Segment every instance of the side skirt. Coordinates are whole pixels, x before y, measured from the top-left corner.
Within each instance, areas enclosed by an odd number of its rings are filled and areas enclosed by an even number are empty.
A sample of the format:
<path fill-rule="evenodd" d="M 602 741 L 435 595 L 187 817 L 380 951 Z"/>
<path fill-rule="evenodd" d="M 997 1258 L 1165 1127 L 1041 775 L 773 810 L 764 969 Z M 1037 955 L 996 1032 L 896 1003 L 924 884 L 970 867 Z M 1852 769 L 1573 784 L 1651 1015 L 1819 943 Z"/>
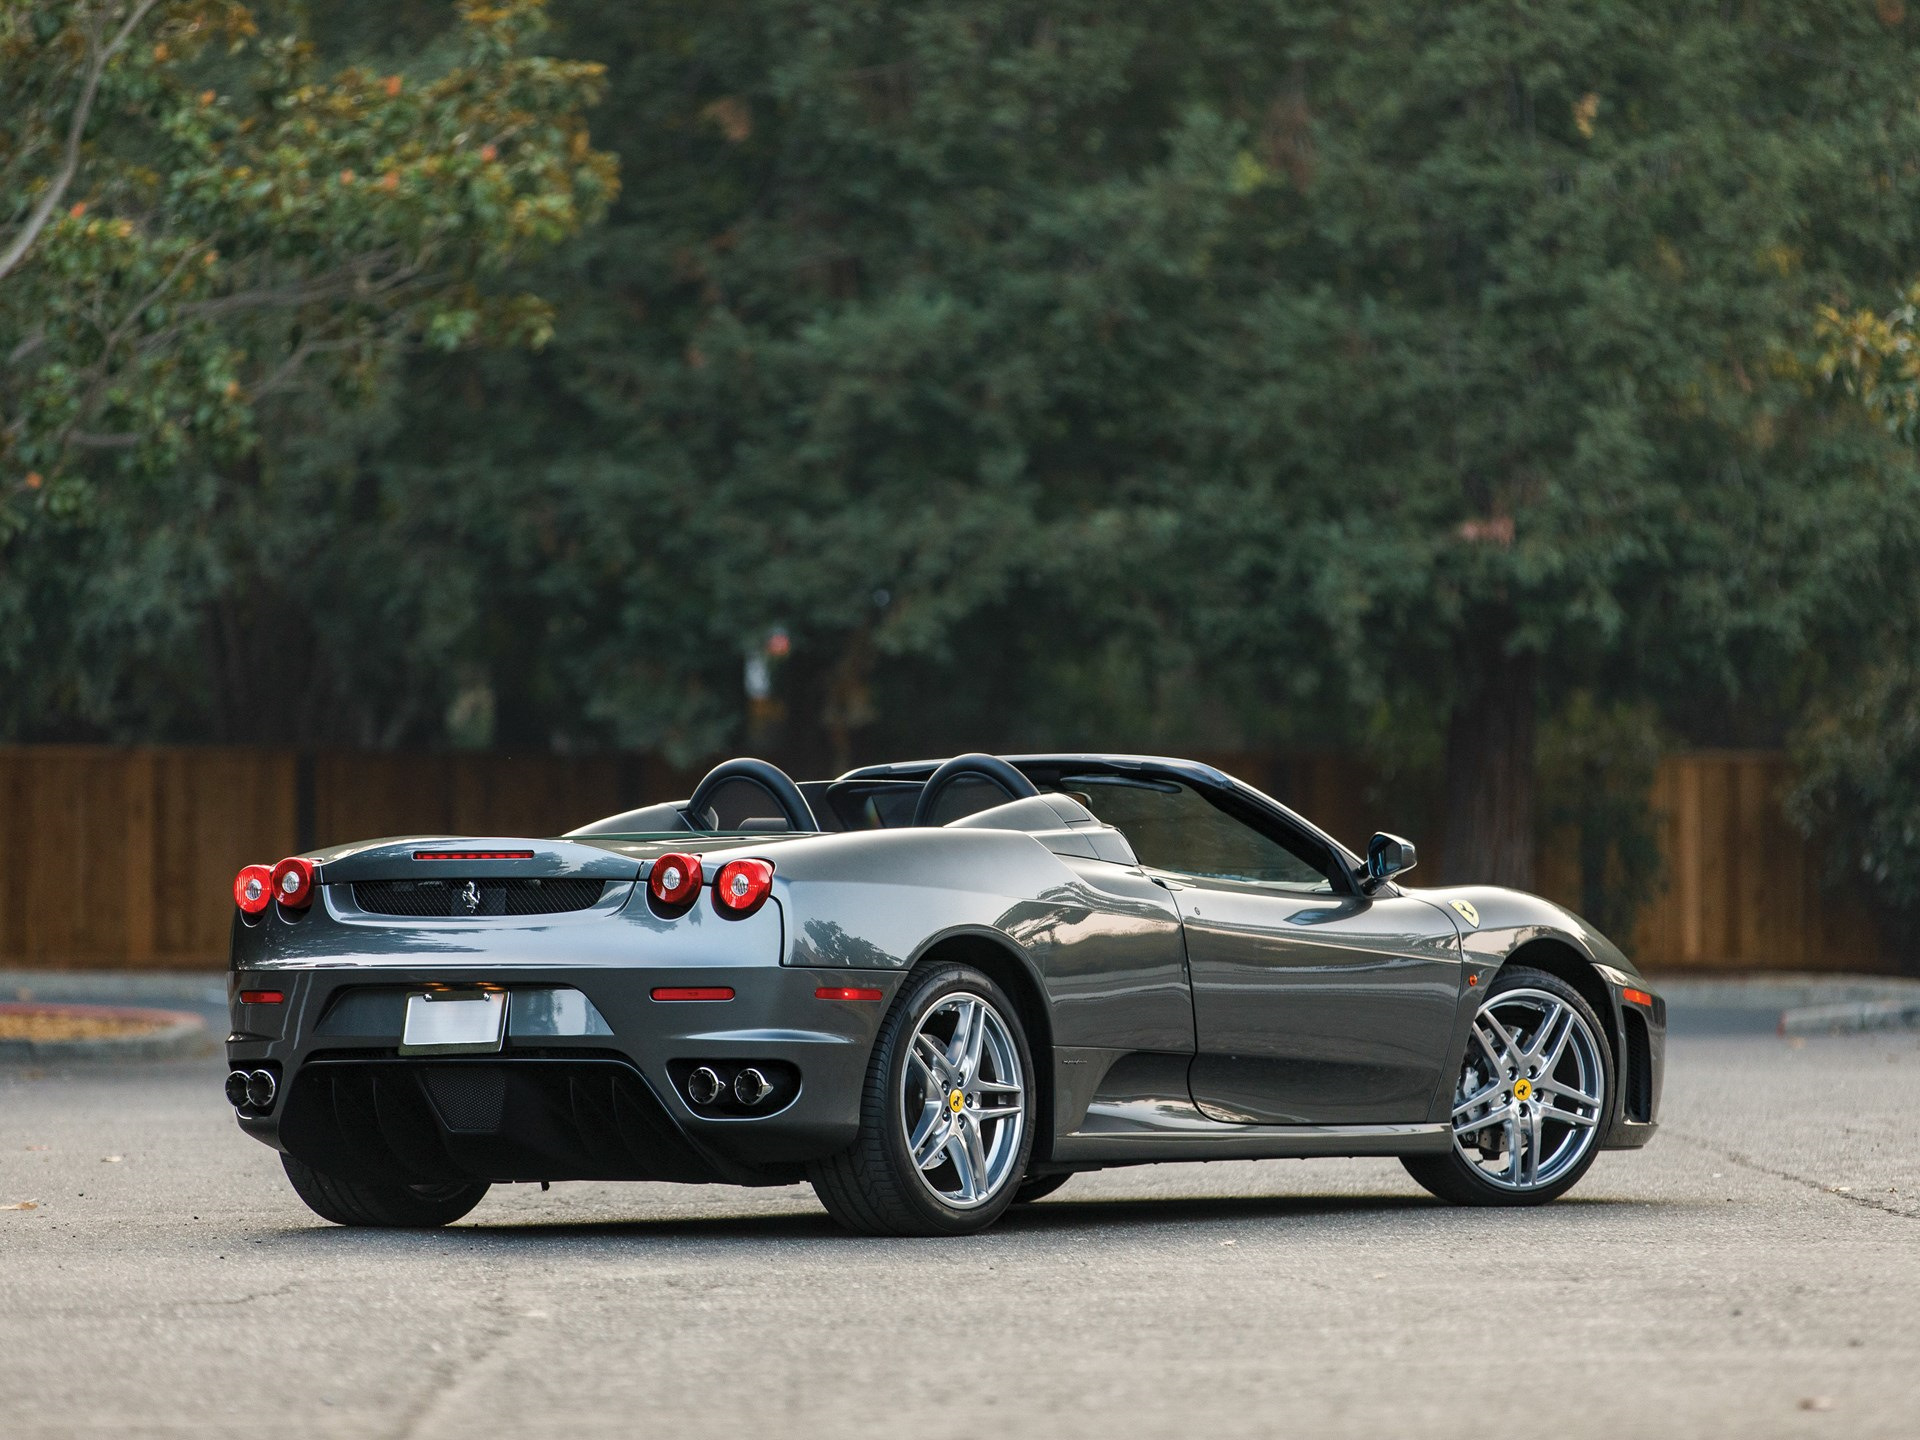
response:
<path fill-rule="evenodd" d="M 1059 1162 L 1108 1164 L 1197 1160 L 1409 1155 L 1447 1152 L 1453 1144 L 1449 1125 L 1440 1123 L 1366 1125 L 1286 1126 L 1235 1125 L 1212 1121 L 1190 1106 L 1186 1114 L 1163 1102 L 1144 1115 L 1147 1107 L 1094 1105 L 1088 1112 L 1083 1129 L 1055 1140 L 1051 1159 Z"/>

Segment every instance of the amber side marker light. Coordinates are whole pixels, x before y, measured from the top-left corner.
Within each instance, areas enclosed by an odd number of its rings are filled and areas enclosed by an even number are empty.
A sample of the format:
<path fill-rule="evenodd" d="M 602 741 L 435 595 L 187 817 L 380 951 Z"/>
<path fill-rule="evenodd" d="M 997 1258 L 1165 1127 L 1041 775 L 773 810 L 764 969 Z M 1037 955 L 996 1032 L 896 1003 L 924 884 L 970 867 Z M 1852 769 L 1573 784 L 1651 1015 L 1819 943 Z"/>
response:
<path fill-rule="evenodd" d="M 853 1001 L 876 1002 L 883 998 L 882 990 L 875 988 L 851 987 L 822 987 L 815 990 L 816 999 L 835 1001 Z"/>
<path fill-rule="evenodd" d="M 1653 1006 L 1653 997 L 1649 992 L 1632 988 L 1625 988 L 1622 993 L 1622 998 L 1627 1002 L 1649 1008 Z"/>
<path fill-rule="evenodd" d="M 284 993 L 276 990 L 253 990 L 240 992 L 240 1001 L 245 1004 L 261 1004 L 276 1005 L 284 1003 Z"/>
<path fill-rule="evenodd" d="M 730 1001 L 736 996 L 732 987 L 661 987 L 651 990 L 652 1000 L 667 1002 L 702 1001 Z"/>

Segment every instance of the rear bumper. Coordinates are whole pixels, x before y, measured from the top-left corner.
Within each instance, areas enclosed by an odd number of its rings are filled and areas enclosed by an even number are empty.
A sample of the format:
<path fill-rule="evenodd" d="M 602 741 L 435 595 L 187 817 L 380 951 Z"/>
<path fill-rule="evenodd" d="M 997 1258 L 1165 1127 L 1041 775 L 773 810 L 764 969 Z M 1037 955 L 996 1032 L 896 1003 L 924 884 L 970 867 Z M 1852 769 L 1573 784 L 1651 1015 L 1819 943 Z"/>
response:
<path fill-rule="evenodd" d="M 848 985 L 848 970 L 765 966 L 611 968 L 497 964 L 398 966 L 388 961 L 376 967 L 279 965 L 229 976 L 233 1030 L 226 1049 L 233 1068 L 270 1070 L 279 1083 L 271 1106 L 239 1111 L 239 1124 L 254 1137 L 341 1178 L 435 1180 L 659 1179 L 781 1184 L 798 1177 L 804 1162 L 843 1150 L 855 1137 L 867 1064 L 881 1018 L 903 976 L 861 972 L 859 984 L 881 992 L 881 1001 L 819 1000 L 816 988 Z M 611 1035 L 508 1037 L 500 1053 L 480 1056 L 401 1056 L 397 1006 L 341 1005 L 346 990 L 393 992 L 462 983 L 580 990 L 606 1020 Z M 690 1064 L 790 1066 L 798 1086 L 766 1114 L 700 1114 L 679 1087 Z M 656 1001 L 655 987 L 716 987 L 735 991 L 727 1001 Z M 280 992 L 280 1004 L 242 1004 L 239 995 L 256 989 Z M 343 1031 L 340 1016 L 366 1017 Z"/>

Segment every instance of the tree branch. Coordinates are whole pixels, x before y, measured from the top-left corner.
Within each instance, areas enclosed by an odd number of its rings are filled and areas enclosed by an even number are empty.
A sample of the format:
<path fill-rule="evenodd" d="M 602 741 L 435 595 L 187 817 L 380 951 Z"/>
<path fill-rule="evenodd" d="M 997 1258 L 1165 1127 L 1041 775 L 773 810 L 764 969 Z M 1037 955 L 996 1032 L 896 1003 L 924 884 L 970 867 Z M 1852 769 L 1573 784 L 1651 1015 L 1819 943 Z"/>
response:
<path fill-rule="evenodd" d="M 91 59 L 69 128 L 62 163 L 12 242 L 0 254 L 0 280 L 15 268 L 49 222 L 55 209 L 62 202 L 78 171 L 85 128 L 108 64 L 159 0 L 136 0 L 132 12 L 111 41 L 102 49 L 98 44 L 100 32 L 97 27 L 90 39 Z"/>

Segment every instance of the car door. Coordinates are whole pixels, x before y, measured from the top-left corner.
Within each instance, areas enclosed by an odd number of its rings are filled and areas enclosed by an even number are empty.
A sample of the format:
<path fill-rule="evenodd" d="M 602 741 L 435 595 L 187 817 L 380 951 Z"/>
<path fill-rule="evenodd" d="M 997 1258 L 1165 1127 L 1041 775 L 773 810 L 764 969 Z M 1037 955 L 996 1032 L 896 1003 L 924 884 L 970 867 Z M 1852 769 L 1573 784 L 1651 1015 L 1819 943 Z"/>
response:
<path fill-rule="evenodd" d="M 1425 1122 L 1440 1078 L 1461 992 L 1457 932 L 1436 907 L 1383 888 L 1372 897 L 1358 891 L 1342 858 L 1324 840 L 1241 797 L 1207 795 L 1179 781 L 1084 777 L 1073 784 L 1092 798 L 1094 812 L 1124 831 L 1149 872 L 1172 893 L 1181 914 L 1195 1014 L 1196 1050 L 1189 1077 L 1195 1103 L 1212 1118 L 1241 1124 L 1372 1124 Z"/>

